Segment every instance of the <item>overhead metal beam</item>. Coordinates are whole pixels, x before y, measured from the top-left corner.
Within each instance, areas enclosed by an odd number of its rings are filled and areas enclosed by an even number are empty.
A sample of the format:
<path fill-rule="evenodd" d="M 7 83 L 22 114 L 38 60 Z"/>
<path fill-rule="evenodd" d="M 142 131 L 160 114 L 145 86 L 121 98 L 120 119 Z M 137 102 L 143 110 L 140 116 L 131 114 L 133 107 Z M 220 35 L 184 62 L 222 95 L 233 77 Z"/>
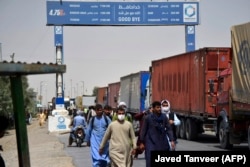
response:
<path fill-rule="evenodd" d="M 0 75 L 28 75 L 41 74 L 60 73 L 65 73 L 66 71 L 66 65 L 61 65 L 50 63 L 51 64 L 39 63 L 41 62 L 29 64 L 18 62 L 17 63 L 13 62 L 9 62 L 9 63 L 5 61 L 6 62 L 0 62 Z"/>
<path fill-rule="evenodd" d="M 18 152 L 19 163 L 19 167 L 30 167 L 29 143 L 28 140 L 27 129 L 25 119 L 25 114 L 24 101 L 22 83 L 22 75 L 42 74 L 59 73 L 65 73 L 66 71 L 66 65 L 60 65 L 51 63 L 49 64 L 43 63 L 45 64 L 39 63 L 41 62 L 29 64 L 19 62 L 15 63 L 14 61 L 9 62 L 3 61 L 5 62 L 0 62 L 0 76 L 10 76 L 11 87 L 11 91 L 13 104 L 15 123 Z"/>

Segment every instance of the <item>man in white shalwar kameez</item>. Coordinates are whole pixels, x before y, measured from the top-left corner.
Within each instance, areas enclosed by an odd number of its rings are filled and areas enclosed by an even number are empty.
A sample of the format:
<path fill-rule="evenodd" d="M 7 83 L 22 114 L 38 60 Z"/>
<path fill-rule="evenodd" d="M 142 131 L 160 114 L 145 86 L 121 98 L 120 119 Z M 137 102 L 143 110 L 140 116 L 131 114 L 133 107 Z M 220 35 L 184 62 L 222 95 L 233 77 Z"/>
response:
<path fill-rule="evenodd" d="M 131 167 L 132 165 L 131 160 L 132 162 L 132 155 L 134 155 L 136 150 L 136 139 L 132 124 L 128 121 L 125 120 L 125 112 L 124 108 L 120 107 L 119 107 L 117 111 L 118 119 L 110 124 L 106 132 L 100 145 L 99 153 L 101 154 L 103 153 L 105 144 L 109 141 L 109 153 L 111 161 L 111 166 L 114 167 Z M 132 140 L 132 145 L 131 143 Z"/>

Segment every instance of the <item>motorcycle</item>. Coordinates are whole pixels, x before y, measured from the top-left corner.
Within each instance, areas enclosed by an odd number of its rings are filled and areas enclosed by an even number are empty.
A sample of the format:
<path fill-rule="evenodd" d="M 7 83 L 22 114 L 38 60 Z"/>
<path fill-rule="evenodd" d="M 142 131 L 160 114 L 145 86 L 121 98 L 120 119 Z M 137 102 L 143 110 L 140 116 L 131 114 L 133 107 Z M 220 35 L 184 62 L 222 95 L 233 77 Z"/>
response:
<path fill-rule="evenodd" d="M 84 142 L 85 134 L 84 130 L 82 126 L 78 126 L 75 131 L 75 135 L 74 133 L 75 137 L 76 140 L 75 140 L 77 147 L 81 147 L 82 143 Z"/>

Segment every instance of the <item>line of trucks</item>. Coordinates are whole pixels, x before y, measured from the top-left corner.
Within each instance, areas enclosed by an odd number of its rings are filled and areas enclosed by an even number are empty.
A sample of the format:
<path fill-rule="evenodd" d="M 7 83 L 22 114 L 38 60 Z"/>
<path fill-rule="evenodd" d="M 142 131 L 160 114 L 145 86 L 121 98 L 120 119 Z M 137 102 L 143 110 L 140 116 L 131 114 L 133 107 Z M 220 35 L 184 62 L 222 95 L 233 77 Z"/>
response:
<path fill-rule="evenodd" d="M 194 51 L 152 61 L 149 71 L 141 71 L 124 76 L 117 82 L 108 84 L 107 86 L 98 88 L 95 102 L 103 105 L 108 104 L 115 109 L 120 101 L 124 101 L 127 105 L 130 111 L 135 113 L 140 112 L 148 108 L 153 101 L 160 101 L 167 98 L 171 103 L 171 110 L 175 112 L 178 117 L 181 121 L 181 125 L 177 129 L 176 133 L 179 138 L 190 140 L 195 140 L 199 134 L 208 131 L 213 131 L 219 140 L 221 148 L 227 149 L 236 144 L 247 142 L 250 150 L 250 30 L 250 23 L 231 26 L 231 47 L 208 47 L 199 49 Z"/>

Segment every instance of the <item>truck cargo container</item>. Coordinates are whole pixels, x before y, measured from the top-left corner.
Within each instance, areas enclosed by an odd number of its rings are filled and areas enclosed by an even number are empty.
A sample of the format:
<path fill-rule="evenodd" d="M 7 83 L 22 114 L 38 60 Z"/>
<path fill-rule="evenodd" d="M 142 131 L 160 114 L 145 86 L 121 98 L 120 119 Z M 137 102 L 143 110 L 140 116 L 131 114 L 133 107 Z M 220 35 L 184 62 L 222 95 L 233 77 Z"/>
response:
<path fill-rule="evenodd" d="M 152 101 L 158 100 L 167 99 L 171 102 L 171 110 L 175 112 L 182 122 L 177 131 L 177 135 L 181 138 L 191 140 L 196 139 L 197 135 L 207 130 L 214 131 L 220 142 L 221 148 L 229 148 L 236 144 L 240 143 L 247 139 L 250 146 L 250 129 L 249 125 L 250 117 L 250 65 L 249 67 L 250 54 L 249 43 L 250 39 L 249 35 L 250 23 L 243 26 L 233 26 L 231 31 L 232 35 L 232 48 L 203 48 L 198 50 L 169 57 L 158 60 L 152 61 L 151 72 L 151 77 Z"/>
<path fill-rule="evenodd" d="M 85 108 L 87 108 L 91 106 L 95 106 L 96 96 L 88 95 L 83 95 L 82 98 L 82 106 Z"/>
<path fill-rule="evenodd" d="M 228 63 L 230 59 L 231 52 L 231 48 L 204 48 L 199 50 L 178 55 L 158 60 L 152 61 L 152 101 L 167 99 L 171 102 L 171 109 L 177 113 L 181 120 L 182 124 L 181 124 L 179 134 L 181 138 L 193 139 L 197 137 L 197 134 L 203 132 L 203 125 L 207 125 L 205 129 L 213 130 L 213 122 L 216 118 L 217 114 L 213 105 L 216 101 L 216 97 L 209 94 L 209 81 L 214 80 L 218 77 L 220 72 L 228 68 Z"/>
<path fill-rule="evenodd" d="M 145 110 L 145 102 L 147 97 L 146 88 L 147 82 L 149 79 L 149 75 L 150 75 L 149 71 L 139 71 L 141 72 L 134 73 L 120 78 L 120 101 L 122 101 L 126 103 L 128 108 L 130 112 L 135 113 Z"/>
<path fill-rule="evenodd" d="M 97 104 L 100 104 L 104 106 L 105 105 L 108 103 L 108 88 L 106 85 L 105 87 L 101 87 L 97 88 L 97 92 L 96 101 Z"/>
<path fill-rule="evenodd" d="M 109 104 L 112 108 L 116 108 L 118 104 L 119 97 L 120 83 L 121 82 L 114 82 L 116 83 L 112 83 L 108 84 L 108 106 Z"/>

